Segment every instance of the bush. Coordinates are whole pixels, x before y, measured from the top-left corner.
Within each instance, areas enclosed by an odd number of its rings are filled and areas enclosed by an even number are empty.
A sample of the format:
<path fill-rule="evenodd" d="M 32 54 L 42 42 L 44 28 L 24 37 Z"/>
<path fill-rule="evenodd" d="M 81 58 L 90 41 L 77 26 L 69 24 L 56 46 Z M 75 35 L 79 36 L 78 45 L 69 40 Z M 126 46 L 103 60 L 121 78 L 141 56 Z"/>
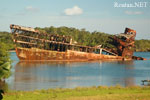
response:
<path fill-rule="evenodd" d="M 11 62 L 9 58 L 8 49 L 6 45 L 7 44 L 5 44 L 1 42 L 0 43 L 0 80 L 6 78 L 10 75 L 10 64 Z"/>

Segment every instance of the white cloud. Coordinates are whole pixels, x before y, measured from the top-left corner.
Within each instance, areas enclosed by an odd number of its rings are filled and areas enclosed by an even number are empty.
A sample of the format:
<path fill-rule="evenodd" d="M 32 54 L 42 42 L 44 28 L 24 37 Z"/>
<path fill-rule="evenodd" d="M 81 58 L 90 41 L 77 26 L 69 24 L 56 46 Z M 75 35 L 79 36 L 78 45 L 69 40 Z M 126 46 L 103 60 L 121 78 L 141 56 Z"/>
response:
<path fill-rule="evenodd" d="M 75 15 L 79 15 L 83 13 L 83 10 L 77 6 L 72 7 L 74 8 L 68 8 L 64 10 L 64 12 L 65 14 L 70 16 Z"/>
<path fill-rule="evenodd" d="M 144 13 L 140 11 L 139 11 L 125 11 L 125 14 L 130 15 L 140 15 Z"/>
<path fill-rule="evenodd" d="M 26 11 L 37 12 L 39 11 L 39 9 L 31 6 L 27 6 L 25 9 Z"/>

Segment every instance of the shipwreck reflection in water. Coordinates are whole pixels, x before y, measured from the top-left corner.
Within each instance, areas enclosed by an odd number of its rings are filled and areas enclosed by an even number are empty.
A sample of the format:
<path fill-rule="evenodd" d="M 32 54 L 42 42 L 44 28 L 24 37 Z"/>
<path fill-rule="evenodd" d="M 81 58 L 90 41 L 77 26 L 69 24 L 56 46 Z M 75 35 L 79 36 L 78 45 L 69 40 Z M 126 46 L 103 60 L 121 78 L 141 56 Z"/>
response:
<path fill-rule="evenodd" d="M 74 86 L 72 85 L 79 86 L 74 82 L 71 80 L 73 79 L 75 80 L 80 78 L 82 80 L 80 77 L 80 74 L 76 75 L 76 74 L 73 69 L 73 68 L 83 66 L 84 64 L 85 63 L 67 62 L 20 62 L 16 64 L 15 69 L 15 86 L 14 86 L 16 90 L 28 90 L 32 89 L 55 88 L 62 87 L 60 88 L 65 88 L 69 87 L 70 88 Z M 79 69 L 78 73 L 80 71 Z"/>
<path fill-rule="evenodd" d="M 39 89 L 58 88 L 72 88 L 80 86 L 97 86 L 101 85 L 112 86 L 119 84 L 123 86 L 128 86 L 135 85 L 134 80 L 134 66 L 133 62 L 121 62 L 111 61 L 107 62 L 103 61 L 98 61 L 94 62 L 21 62 L 17 63 L 15 67 L 14 78 L 14 83 L 12 87 L 12 89 L 19 90 L 30 90 Z"/>

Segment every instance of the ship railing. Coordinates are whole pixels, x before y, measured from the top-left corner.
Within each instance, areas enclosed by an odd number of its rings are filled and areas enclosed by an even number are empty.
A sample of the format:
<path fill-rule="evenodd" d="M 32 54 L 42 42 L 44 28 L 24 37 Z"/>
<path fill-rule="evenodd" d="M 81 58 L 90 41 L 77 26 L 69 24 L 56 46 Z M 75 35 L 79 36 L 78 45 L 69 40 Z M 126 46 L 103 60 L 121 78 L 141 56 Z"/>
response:
<path fill-rule="evenodd" d="M 10 25 L 10 26 L 12 33 L 12 34 L 17 35 L 32 36 L 36 38 L 37 37 L 38 38 L 42 38 L 48 40 L 54 41 L 58 41 L 66 43 L 68 43 L 72 44 L 72 40 L 71 36 L 60 35 L 56 34 L 52 34 L 42 33 L 37 30 L 34 29 L 29 27 L 25 27 L 17 25 Z M 15 38 L 14 36 L 13 38 Z"/>
<path fill-rule="evenodd" d="M 42 48 L 45 49 L 45 44 L 48 43 L 50 43 L 48 44 L 52 46 L 50 47 L 57 47 L 57 49 L 51 49 L 49 50 L 54 50 L 58 51 L 59 48 L 59 51 L 73 50 L 84 52 L 92 53 L 101 54 L 103 53 L 101 52 L 106 52 L 107 54 L 117 56 L 117 54 L 111 52 L 103 48 L 99 48 L 95 47 L 84 46 L 72 44 L 59 42 L 46 40 L 44 41 L 42 40 L 44 39 L 41 39 L 39 40 L 45 42 L 43 43 Z M 29 44 L 30 45 L 33 45 L 31 46 L 30 47 L 36 47 L 37 48 L 38 47 L 38 43 L 34 43 L 22 41 L 16 41 L 16 43 L 22 44 L 26 44 L 29 49 Z M 63 50 L 62 49 L 62 48 L 66 48 Z M 59 47 L 60 46 L 62 47 Z"/>
<path fill-rule="evenodd" d="M 42 46 L 39 48 L 45 49 L 47 44 L 48 44 L 49 48 L 51 44 L 51 47 L 57 47 L 57 49 L 61 49 L 61 51 L 72 50 L 75 50 L 83 52 L 87 52 L 91 53 L 93 52 L 99 54 L 101 54 L 101 52 L 100 52 L 102 48 L 94 47 L 85 46 L 73 44 L 60 42 L 47 40 L 43 39 L 35 38 L 27 36 L 21 35 L 17 35 L 17 36 L 14 40 L 16 44 L 19 43 L 17 44 L 22 44 L 22 47 L 26 47 L 30 48 L 34 47 L 38 48 L 38 46 Z M 26 39 L 24 40 L 26 41 L 21 40 L 17 40 L 18 36 L 19 37 L 28 38 Z M 62 49 L 62 48 L 66 48 L 63 50 Z M 33 42 L 31 41 L 36 40 Z M 37 43 L 40 42 L 40 44 Z M 60 46 L 57 46 L 58 45 Z"/>

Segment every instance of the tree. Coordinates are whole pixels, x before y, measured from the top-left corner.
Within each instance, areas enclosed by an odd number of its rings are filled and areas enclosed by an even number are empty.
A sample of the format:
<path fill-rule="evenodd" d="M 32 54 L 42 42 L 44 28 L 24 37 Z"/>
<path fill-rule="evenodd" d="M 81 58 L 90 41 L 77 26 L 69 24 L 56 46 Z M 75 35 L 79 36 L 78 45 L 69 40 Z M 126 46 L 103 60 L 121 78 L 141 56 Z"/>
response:
<path fill-rule="evenodd" d="M 10 64 L 11 62 L 9 58 L 8 49 L 6 45 L 7 44 L 5 44 L 1 42 L 0 43 L 0 80 L 6 78 L 10 75 L 10 66 L 11 68 Z"/>

